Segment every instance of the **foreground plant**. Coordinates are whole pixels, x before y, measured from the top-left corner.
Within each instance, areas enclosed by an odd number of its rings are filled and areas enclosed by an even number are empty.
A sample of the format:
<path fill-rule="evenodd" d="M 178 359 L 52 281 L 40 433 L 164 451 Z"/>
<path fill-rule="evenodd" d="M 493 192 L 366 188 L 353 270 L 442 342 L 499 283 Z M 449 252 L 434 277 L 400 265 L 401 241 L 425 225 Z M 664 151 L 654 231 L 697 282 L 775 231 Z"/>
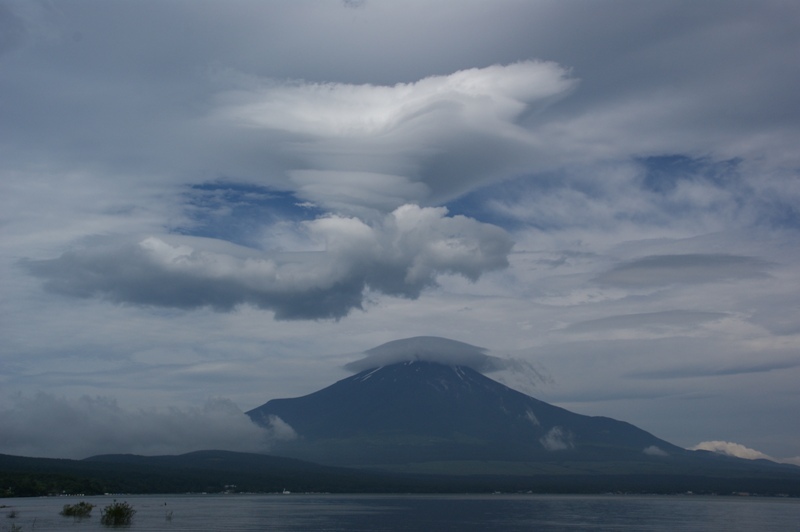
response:
<path fill-rule="evenodd" d="M 102 510 L 101 521 L 102 524 L 108 526 L 115 526 L 128 525 L 136 512 L 128 502 L 118 502 L 114 501 L 113 503 L 107 506 Z"/>
<path fill-rule="evenodd" d="M 95 505 L 89 503 L 84 501 L 81 501 L 76 504 L 72 505 L 68 504 L 65 505 L 60 513 L 61 515 L 74 517 L 81 518 L 89 516 L 91 512 Z"/>

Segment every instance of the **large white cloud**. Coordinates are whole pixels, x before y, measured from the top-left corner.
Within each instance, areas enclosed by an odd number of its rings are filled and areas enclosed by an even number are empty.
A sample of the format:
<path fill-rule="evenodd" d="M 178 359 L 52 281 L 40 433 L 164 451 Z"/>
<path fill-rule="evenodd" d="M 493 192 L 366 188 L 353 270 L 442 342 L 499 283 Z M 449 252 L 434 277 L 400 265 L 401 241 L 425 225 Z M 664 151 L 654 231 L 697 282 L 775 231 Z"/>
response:
<path fill-rule="evenodd" d="M 507 266 L 507 256 L 513 246 L 509 235 L 500 228 L 461 216 L 447 216 L 446 209 L 405 205 L 394 210 L 379 223 L 371 225 L 357 218 L 331 215 L 302 223 L 308 238 L 319 245 L 319 250 L 267 254 L 205 239 L 186 237 L 152 236 L 137 240 L 93 240 L 54 259 L 21 262 L 34 275 L 44 278 L 49 291 L 76 297 L 103 297 L 115 302 L 182 308 L 211 307 L 218 310 L 230 310 L 244 303 L 274 311 L 277 319 L 341 318 L 355 308 L 361 308 L 365 289 L 391 295 L 416 298 L 424 288 L 434 286 L 440 274 L 458 274 L 474 281 L 486 272 Z"/>

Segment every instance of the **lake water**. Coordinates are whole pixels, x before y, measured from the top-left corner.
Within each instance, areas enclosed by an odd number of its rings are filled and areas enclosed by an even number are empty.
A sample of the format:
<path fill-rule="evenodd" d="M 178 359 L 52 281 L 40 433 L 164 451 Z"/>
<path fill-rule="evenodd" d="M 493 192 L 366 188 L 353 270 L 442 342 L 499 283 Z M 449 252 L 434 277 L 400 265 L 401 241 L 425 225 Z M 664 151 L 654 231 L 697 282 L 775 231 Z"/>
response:
<path fill-rule="evenodd" d="M 615 531 L 800 531 L 800 499 L 743 497 L 655 496 L 455 495 L 322 495 L 291 494 L 287 495 L 218 495 L 16 498 L 0 500 L 0 531 L 10 531 L 16 526 L 19 531 L 109 530 L 100 523 L 101 508 L 115 500 L 129 502 L 137 511 L 129 530 L 154 531 L 457 531 L 581 531 L 592 530 Z M 89 519 L 77 520 L 58 515 L 64 504 L 73 504 L 83 500 L 96 505 Z"/>

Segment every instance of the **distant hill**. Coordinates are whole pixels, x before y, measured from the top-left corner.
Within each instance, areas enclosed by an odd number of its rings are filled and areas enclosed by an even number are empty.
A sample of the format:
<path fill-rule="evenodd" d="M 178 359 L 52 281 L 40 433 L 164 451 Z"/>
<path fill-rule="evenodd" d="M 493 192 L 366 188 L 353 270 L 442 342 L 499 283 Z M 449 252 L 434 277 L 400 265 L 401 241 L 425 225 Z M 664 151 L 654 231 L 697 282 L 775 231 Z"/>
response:
<path fill-rule="evenodd" d="M 50 459 L 0 455 L 0 497 L 72 494 L 135 493 L 217 493 L 226 491 L 247 492 L 348 492 L 407 491 L 415 485 L 401 480 L 396 482 L 387 475 L 323 466 L 293 459 L 266 455 L 218 451 L 199 451 L 175 456 L 102 455 L 80 460 Z"/>
<path fill-rule="evenodd" d="M 725 459 L 715 467 L 700 467 L 694 472 L 653 473 L 643 472 L 602 474 L 573 471 L 569 474 L 517 472 L 513 474 L 458 475 L 394 473 L 336 468 L 267 455 L 217 451 L 201 451 L 175 456 L 104 455 L 81 460 L 48 459 L 0 455 L 0 500 L 4 497 L 59 495 L 194 493 L 246 492 L 251 493 L 309 492 L 352 493 L 489 493 L 497 491 L 535 493 L 683 493 L 687 492 L 727 494 L 745 492 L 767 495 L 784 494 L 800 498 L 800 473 L 785 468 L 738 470 L 734 467 L 724 476 L 714 474 L 715 468 L 730 462 Z"/>

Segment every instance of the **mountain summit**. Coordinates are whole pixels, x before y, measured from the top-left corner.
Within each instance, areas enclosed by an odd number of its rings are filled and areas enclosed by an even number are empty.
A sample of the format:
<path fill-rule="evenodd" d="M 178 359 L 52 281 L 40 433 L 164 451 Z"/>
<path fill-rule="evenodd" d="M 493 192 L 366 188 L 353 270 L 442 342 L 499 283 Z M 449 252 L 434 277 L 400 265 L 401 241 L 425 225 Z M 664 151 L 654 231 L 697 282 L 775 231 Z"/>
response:
<path fill-rule="evenodd" d="M 294 429 L 299 438 L 278 444 L 273 453 L 328 464 L 354 466 L 393 466 L 413 464 L 495 462 L 543 463 L 556 461 L 589 462 L 656 461 L 690 453 L 629 424 L 604 417 L 591 417 L 577 414 L 541 401 L 512 389 L 485 376 L 474 368 L 501 369 L 500 360 L 489 356 L 482 349 L 447 340 L 422 338 L 374 350 L 355 367 L 366 367 L 357 374 L 304 397 L 272 400 L 246 413 L 257 423 L 266 426 L 284 422 Z M 408 359 L 402 362 L 402 347 L 418 346 L 407 353 Z M 445 348 L 439 351 L 427 349 L 433 345 Z"/>

